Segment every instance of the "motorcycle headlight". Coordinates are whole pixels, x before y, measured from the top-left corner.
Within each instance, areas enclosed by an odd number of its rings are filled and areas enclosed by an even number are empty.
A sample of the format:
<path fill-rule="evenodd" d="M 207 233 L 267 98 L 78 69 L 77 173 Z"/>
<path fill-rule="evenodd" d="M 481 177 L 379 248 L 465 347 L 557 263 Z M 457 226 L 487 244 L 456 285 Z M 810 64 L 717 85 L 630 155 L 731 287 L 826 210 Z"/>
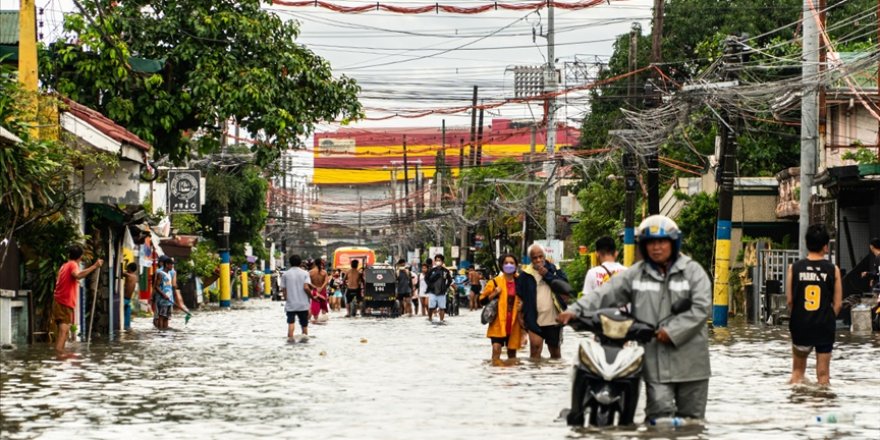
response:
<path fill-rule="evenodd" d="M 623 339 L 635 321 L 631 319 L 620 321 L 616 321 L 604 315 L 600 315 L 600 320 L 602 327 L 602 331 L 605 336 L 612 339 Z"/>
<path fill-rule="evenodd" d="M 599 375 L 601 374 L 589 356 L 584 349 L 582 345 L 579 348 L 579 359 L 581 364 L 594 374 Z"/>
<path fill-rule="evenodd" d="M 643 356 L 637 356 L 626 368 L 622 369 L 618 375 L 620 377 L 626 377 L 631 375 L 637 371 L 642 366 L 643 360 Z"/>

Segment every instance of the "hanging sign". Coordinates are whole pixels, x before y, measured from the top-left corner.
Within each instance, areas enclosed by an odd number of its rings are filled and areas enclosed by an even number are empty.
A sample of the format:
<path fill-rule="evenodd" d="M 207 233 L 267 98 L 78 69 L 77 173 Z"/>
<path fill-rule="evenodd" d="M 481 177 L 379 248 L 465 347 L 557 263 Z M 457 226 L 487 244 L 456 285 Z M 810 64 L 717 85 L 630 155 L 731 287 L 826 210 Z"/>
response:
<path fill-rule="evenodd" d="M 192 213 L 196 214 L 201 213 L 201 178 L 199 170 L 168 170 L 168 203 L 167 205 L 169 213 Z"/>

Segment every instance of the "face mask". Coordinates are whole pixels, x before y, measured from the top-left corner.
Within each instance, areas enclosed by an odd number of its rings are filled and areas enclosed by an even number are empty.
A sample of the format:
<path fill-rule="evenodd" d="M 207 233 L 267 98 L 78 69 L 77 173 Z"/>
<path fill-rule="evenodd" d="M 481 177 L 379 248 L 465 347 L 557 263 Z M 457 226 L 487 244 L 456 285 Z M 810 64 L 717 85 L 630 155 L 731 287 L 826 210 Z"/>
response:
<path fill-rule="evenodd" d="M 513 274 L 516 270 L 516 265 L 514 264 L 508 263 L 503 265 L 503 269 L 504 273 L 509 274 Z"/>
<path fill-rule="evenodd" d="M 441 266 L 442 263 L 439 261 L 435 261 L 434 264 L 435 267 L 437 267 Z"/>

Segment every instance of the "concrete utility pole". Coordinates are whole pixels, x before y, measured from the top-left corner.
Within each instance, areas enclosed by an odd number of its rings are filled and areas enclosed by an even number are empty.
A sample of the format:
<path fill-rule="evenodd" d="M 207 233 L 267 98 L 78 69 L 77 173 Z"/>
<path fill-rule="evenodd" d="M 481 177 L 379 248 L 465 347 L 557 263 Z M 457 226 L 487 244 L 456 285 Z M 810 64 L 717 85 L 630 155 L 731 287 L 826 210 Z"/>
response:
<path fill-rule="evenodd" d="M 481 108 L 479 111 L 478 121 L 477 142 L 476 155 L 475 166 L 482 166 L 482 154 L 483 132 L 483 127 L 484 109 Z"/>
<path fill-rule="evenodd" d="M 637 184 L 637 173 L 638 165 L 634 154 L 627 150 L 623 155 L 624 180 L 625 186 L 624 253 L 623 258 L 625 266 L 630 267 L 635 261 L 635 203 Z M 638 40 L 641 33 L 641 26 L 637 22 L 632 24 L 631 28 L 628 54 L 630 71 L 635 71 L 638 67 Z M 634 108 L 635 94 L 635 84 L 636 76 L 630 76 L 628 83 L 628 105 Z"/>
<path fill-rule="evenodd" d="M 729 111 L 719 126 L 720 148 L 720 184 L 718 194 L 718 215 L 716 227 L 716 234 L 713 293 L 713 327 L 727 327 L 729 304 L 729 272 L 731 256 L 732 213 L 737 165 L 736 159 L 737 149 L 736 133 L 732 129 L 734 123 Z M 740 44 L 737 38 L 730 36 L 725 40 L 724 57 L 727 79 L 734 79 L 735 73 L 730 67 L 739 63 Z"/>
<path fill-rule="evenodd" d="M 547 10 L 548 16 L 547 47 L 547 70 L 545 76 L 545 93 L 555 93 L 557 89 L 557 82 L 555 64 L 554 10 L 552 2 L 548 2 Z M 554 167 L 554 159 L 556 136 L 556 95 L 551 95 L 547 100 L 546 143 L 547 159 L 544 164 L 544 170 L 548 180 L 551 180 Z M 555 214 L 556 206 L 556 184 L 551 184 L 548 189 L 548 193 L 546 197 L 546 240 L 552 240 L 556 238 L 556 218 Z"/>
<path fill-rule="evenodd" d="M 390 169 L 391 185 L 392 214 L 392 224 L 396 223 L 398 218 L 397 201 L 397 189 L 396 170 L 392 164 Z"/>
<path fill-rule="evenodd" d="M 799 222 L 799 253 L 801 258 L 806 257 L 805 235 L 810 223 L 810 203 L 814 176 L 816 172 L 816 161 L 818 138 L 818 105 L 819 39 L 818 26 L 815 17 L 816 12 L 814 6 L 815 0 L 804 0 L 803 4 L 802 85 L 803 86 L 801 111 L 802 115 L 801 130 L 800 175 Z"/>
<path fill-rule="evenodd" d="M 469 157 L 468 161 L 471 165 L 475 163 L 475 159 L 476 151 L 475 147 L 476 143 L 477 106 L 478 92 L 478 86 L 474 85 L 473 88 L 472 109 L 471 120 L 471 126 L 469 146 Z"/>
<path fill-rule="evenodd" d="M 415 166 L 415 189 L 417 196 L 414 209 L 415 213 L 415 218 L 418 219 L 421 215 L 422 206 L 424 198 L 424 196 L 422 192 L 423 188 L 423 183 L 420 171 L 420 161 L 416 161 Z"/>
<path fill-rule="evenodd" d="M 653 13 L 652 38 L 652 42 L 651 63 L 657 64 L 662 62 L 662 38 L 665 0 L 654 0 Z"/>
<path fill-rule="evenodd" d="M 659 197 L 659 146 L 651 148 L 646 159 L 647 165 L 648 209 L 649 215 L 660 214 Z M 662 38 L 665 0 L 655 0 L 653 12 L 652 40 L 651 63 L 658 64 L 662 62 Z M 652 87 L 648 90 L 646 85 L 646 99 L 651 107 L 659 104 L 653 95 L 659 91 Z"/>
<path fill-rule="evenodd" d="M 26 109 L 29 127 L 28 131 L 33 141 L 39 137 L 38 119 L 39 105 L 37 94 L 38 90 L 38 69 L 36 23 L 35 0 L 21 0 L 19 14 L 19 42 L 18 81 L 26 92 L 24 105 Z"/>
<path fill-rule="evenodd" d="M 406 135 L 404 135 L 402 143 L 403 153 L 404 181 L 404 207 L 405 211 L 404 218 L 408 222 L 410 218 L 410 212 L 409 187 L 409 172 L 408 163 L 407 148 Z"/>

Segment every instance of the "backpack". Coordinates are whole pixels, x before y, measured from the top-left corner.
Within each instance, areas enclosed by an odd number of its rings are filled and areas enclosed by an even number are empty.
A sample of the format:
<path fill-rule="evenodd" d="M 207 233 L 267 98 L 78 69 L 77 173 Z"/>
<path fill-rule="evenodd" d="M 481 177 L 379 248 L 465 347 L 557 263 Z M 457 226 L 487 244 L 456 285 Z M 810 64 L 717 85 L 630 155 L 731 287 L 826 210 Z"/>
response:
<path fill-rule="evenodd" d="M 412 292 L 411 282 L 411 278 L 407 269 L 399 269 L 397 273 L 396 282 L 396 292 L 400 294 L 408 294 Z"/>
<path fill-rule="evenodd" d="M 431 293 L 435 295 L 445 295 L 447 290 L 446 275 L 445 273 L 446 269 L 442 268 L 435 268 L 431 270 L 436 271 L 428 276 L 430 278 L 435 277 L 434 282 L 429 283 L 428 289 L 428 293 Z"/>

